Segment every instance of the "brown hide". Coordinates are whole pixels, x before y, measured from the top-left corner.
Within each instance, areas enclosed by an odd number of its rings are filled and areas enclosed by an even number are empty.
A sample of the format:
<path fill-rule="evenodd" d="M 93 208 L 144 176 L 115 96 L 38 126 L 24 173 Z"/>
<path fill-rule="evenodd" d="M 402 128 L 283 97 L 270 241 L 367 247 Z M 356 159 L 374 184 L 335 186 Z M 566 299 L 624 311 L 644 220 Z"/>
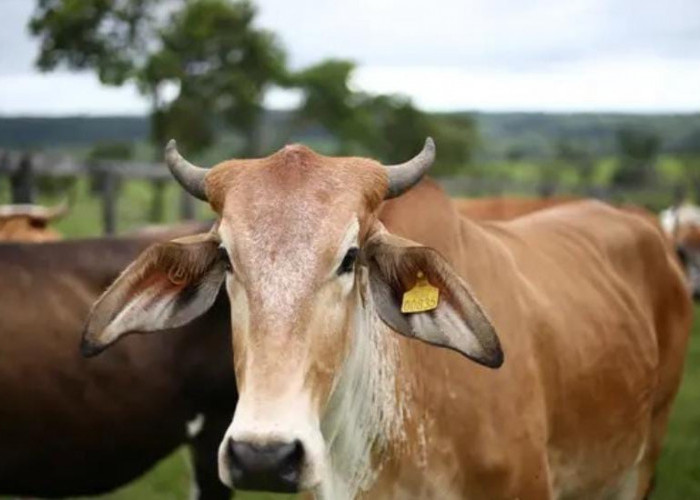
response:
<path fill-rule="evenodd" d="M 526 215 L 541 210 L 567 203 L 580 200 L 580 198 L 561 196 L 560 197 L 540 198 L 503 197 L 465 198 L 457 198 L 453 199 L 455 205 L 460 214 L 467 217 L 478 220 L 507 220 Z"/>
<path fill-rule="evenodd" d="M 681 378 L 692 311 L 673 252 L 656 227 L 634 215 L 594 201 L 571 203 L 509 222 L 479 223 L 460 217 L 456 207 L 435 184 L 426 181 L 402 197 L 385 204 L 379 217 L 391 232 L 437 248 L 465 279 L 495 324 L 505 353 L 505 364 L 494 372 L 468 362 L 451 352 L 401 339 L 401 373 L 413 396 L 406 413 L 407 443 L 390 449 L 390 460 L 368 497 L 445 498 L 598 498 L 625 494 L 641 500 L 648 491 L 661 448 L 671 405 Z"/>
<path fill-rule="evenodd" d="M 219 482 L 216 469 L 216 447 L 231 417 L 236 398 L 228 336 L 228 305 L 224 295 L 208 313 L 185 327 L 155 335 L 134 335 L 94 360 L 82 358 L 79 351 L 81 331 L 90 306 L 116 275 L 152 241 L 144 238 L 119 238 L 49 243 L 38 245 L 0 244 L 0 382 L 0 494 L 48 497 L 95 495 L 123 485 L 139 476 L 182 444 L 191 442 L 201 498 L 229 498 L 229 492 Z M 189 441 L 186 431 L 187 423 L 201 413 L 204 417 L 204 427 L 197 437 Z M 171 232 L 159 235 L 165 238 L 176 236 Z"/>

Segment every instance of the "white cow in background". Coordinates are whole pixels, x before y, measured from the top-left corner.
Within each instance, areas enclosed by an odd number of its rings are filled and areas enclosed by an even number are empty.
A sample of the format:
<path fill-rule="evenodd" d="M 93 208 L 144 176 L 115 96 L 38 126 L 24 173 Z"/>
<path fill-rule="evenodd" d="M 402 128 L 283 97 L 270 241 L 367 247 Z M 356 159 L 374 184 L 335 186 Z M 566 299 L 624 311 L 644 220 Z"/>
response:
<path fill-rule="evenodd" d="M 688 281 L 688 285 L 695 300 L 700 299 L 700 207 L 686 202 L 680 206 L 667 208 L 660 213 L 660 222 L 666 234 L 675 245 L 679 256 L 683 263 Z"/>

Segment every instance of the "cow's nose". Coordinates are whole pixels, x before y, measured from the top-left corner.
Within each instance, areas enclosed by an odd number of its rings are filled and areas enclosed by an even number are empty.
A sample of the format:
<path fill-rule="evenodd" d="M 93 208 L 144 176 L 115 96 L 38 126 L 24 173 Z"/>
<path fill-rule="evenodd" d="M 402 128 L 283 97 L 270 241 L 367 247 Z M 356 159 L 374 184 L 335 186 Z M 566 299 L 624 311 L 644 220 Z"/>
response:
<path fill-rule="evenodd" d="M 229 440 L 228 452 L 230 460 L 231 474 L 235 488 L 245 490 L 254 490 L 289 493 L 298 491 L 300 478 L 304 459 L 304 451 L 302 443 L 298 440 L 292 442 L 272 443 L 261 445 L 243 441 Z"/>

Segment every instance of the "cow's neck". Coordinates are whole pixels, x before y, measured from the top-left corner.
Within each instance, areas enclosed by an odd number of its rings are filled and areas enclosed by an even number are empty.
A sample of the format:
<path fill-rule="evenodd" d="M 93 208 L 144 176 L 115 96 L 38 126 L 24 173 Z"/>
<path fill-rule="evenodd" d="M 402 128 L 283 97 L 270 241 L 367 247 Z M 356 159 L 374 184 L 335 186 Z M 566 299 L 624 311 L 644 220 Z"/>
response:
<path fill-rule="evenodd" d="M 416 361 L 414 349 L 416 340 L 409 340 L 390 330 L 380 319 L 374 308 L 371 291 L 365 285 L 365 306 L 357 309 L 352 346 L 333 392 L 322 422 L 322 429 L 327 446 L 330 467 L 316 494 L 317 498 L 339 500 L 352 499 L 374 487 L 381 487 L 376 482 L 384 466 L 410 448 L 407 434 L 413 429 L 424 428 L 420 413 L 412 408 L 418 388 L 414 383 L 415 367 L 411 364 Z M 474 262 L 458 270 L 467 278 L 479 275 L 473 270 L 486 267 L 498 277 L 509 269 L 508 263 L 511 259 L 480 225 L 468 220 L 462 220 L 459 234 L 462 244 L 454 245 L 456 254 L 440 249 L 453 262 Z"/>
<path fill-rule="evenodd" d="M 352 343 L 342 371 L 333 390 L 330 401 L 322 422 L 322 429 L 327 446 L 330 468 L 316 495 L 324 499 L 351 499 L 372 486 L 382 466 L 382 458 L 387 446 L 403 439 L 404 399 L 401 394 L 397 394 L 398 340 L 378 318 L 372 303 L 371 294 L 367 293 L 365 307 L 358 307 L 355 316 L 355 329 Z"/>

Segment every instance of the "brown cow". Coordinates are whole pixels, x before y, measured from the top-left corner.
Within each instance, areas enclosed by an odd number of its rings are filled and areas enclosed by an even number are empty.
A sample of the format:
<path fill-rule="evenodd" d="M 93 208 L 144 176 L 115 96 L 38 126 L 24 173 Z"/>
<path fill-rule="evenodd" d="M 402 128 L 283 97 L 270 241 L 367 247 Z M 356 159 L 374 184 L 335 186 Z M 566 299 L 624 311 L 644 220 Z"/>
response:
<path fill-rule="evenodd" d="M 659 217 L 641 206 L 625 203 L 617 206 L 621 210 L 641 217 L 662 233 L 677 256 L 680 264 L 685 271 L 687 284 L 690 294 L 696 301 L 700 301 L 700 208 L 689 205 L 662 211 Z M 458 211 L 461 215 L 472 219 L 486 221 L 505 221 L 575 201 L 582 201 L 581 198 L 562 196 L 548 198 L 488 197 L 473 199 L 457 198 L 453 199 Z"/>
<path fill-rule="evenodd" d="M 157 238 L 110 238 L 47 243 L 40 245 L 0 244 L 0 495 L 55 497 L 99 494 L 128 483 L 183 444 L 190 444 L 199 499 L 229 499 L 230 491 L 218 480 L 216 452 L 220 439 L 230 420 L 237 397 L 232 369 L 227 300 L 222 296 L 209 312 L 187 327 L 174 329 L 163 336 L 138 336 L 97 360 L 83 360 L 77 348 L 84 321 L 90 307 L 107 285 L 146 247 Z M 185 234 L 172 231 L 161 238 Z"/>
<path fill-rule="evenodd" d="M 496 220 L 501 221 L 508 220 L 538 211 L 574 201 L 580 201 L 580 198 L 570 196 L 557 196 L 559 197 L 541 198 L 513 197 L 488 197 L 468 199 L 469 198 L 457 198 L 453 199 L 455 205 L 459 213 L 470 218 L 480 220 Z"/>
<path fill-rule="evenodd" d="M 410 190 L 434 160 L 430 140 L 419 155 L 405 164 L 387 167 L 369 159 L 324 157 L 302 146 L 289 146 L 265 159 L 225 161 L 209 171 L 190 164 L 169 144 L 166 160 L 174 175 L 191 194 L 208 200 L 220 219 L 213 232 L 151 247 L 138 258 L 93 307 L 82 343 L 86 355 L 101 351 L 132 330 L 158 330 L 189 322 L 207 309 L 221 286 L 225 286 L 231 306 L 234 365 L 241 399 L 219 449 L 219 472 L 223 482 L 242 488 L 281 491 L 310 490 L 321 498 L 483 498 L 487 499 L 642 498 L 649 488 L 672 403 L 680 381 L 692 311 L 677 264 L 659 232 L 640 218 L 597 202 L 571 203 L 507 223 L 481 224 L 459 216 L 452 201 L 438 187 Z"/>
<path fill-rule="evenodd" d="M 65 215 L 69 208 L 66 202 L 50 208 L 37 205 L 0 205 L 0 241 L 42 242 L 60 240 L 61 235 L 47 225 Z"/>

